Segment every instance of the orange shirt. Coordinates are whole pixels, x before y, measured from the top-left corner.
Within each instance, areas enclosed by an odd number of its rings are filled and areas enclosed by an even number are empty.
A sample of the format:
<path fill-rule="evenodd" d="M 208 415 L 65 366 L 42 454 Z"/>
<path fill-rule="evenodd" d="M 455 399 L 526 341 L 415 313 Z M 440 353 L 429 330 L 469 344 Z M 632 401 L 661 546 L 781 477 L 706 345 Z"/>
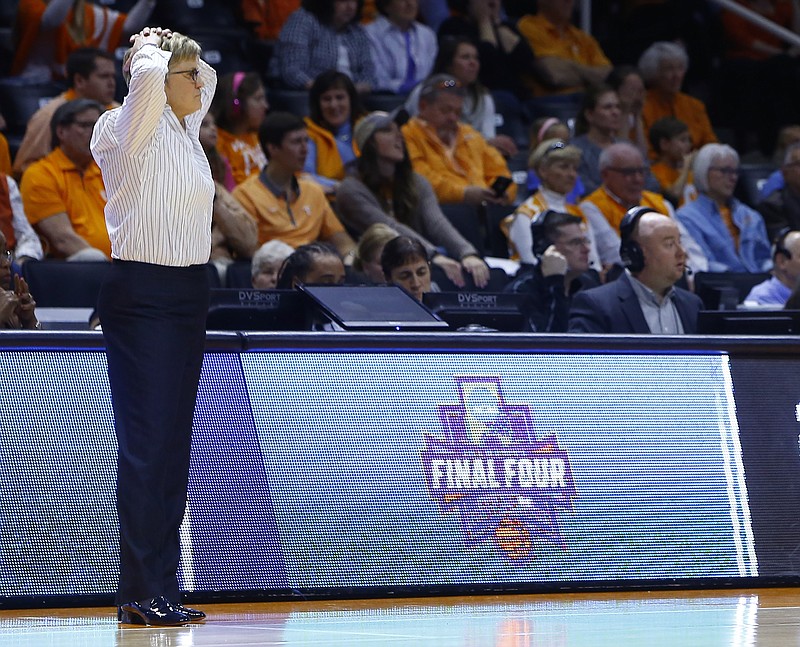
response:
<path fill-rule="evenodd" d="M 413 118 L 401 128 L 412 164 L 415 171 L 429 180 L 440 203 L 455 203 L 463 201 L 465 190 L 470 186 L 482 186 L 488 188 L 498 176 L 511 177 L 511 173 L 504 159 L 497 149 L 487 143 L 481 134 L 473 128 L 465 124 L 460 124 L 453 150 L 448 150 L 435 133 L 425 122 L 418 118 Z M 512 202 L 516 195 L 516 185 L 512 184 L 505 193 Z"/>
<path fill-rule="evenodd" d="M 244 180 L 253 175 L 257 175 L 267 162 L 265 154 L 259 142 L 257 132 L 250 132 L 239 135 L 234 134 L 218 127 L 218 134 L 217 149 L 223 157 L 227 159 L 230 164 L 232 176 L 236 184 L 241 184 Z"/>
<path fill-rule="evenodd" d="M 33 225 L 60 213 L 66 213 L 76 233 L 90 245 L 102 251 L 110 257 L 111 247 L 104 216 L 106 196 L 100 169 L 93 160 L 82 174 L 60 149 L 56 148 L 49 154 L 29 167 L 23 175 L 20 190 L 27 217 Z"/>
<path fill-rule="evenodd" d="M 64 66 L 70 53 L 77 49 L 87 47 L 97 48 L 112 52 L 120 44 L 123 26 L 128 15 L 87 2 L 84 4 L 83 33 L 78 39 L 74 30 L 68 27 L 75 24 L 74 8 L 70 10 L 64 23 L 52 30 L 45 32 L 40 31 L 41 19 L 48 4 L 43 0 L 19 0 L 15 30 L 15 54 L 12 64 L 11 75 L 20 74 L 25 68 L 32 50 L 36 47 L 43 45 L 52 48 L 55 67 L 58 72 L 56 76 L 65 76 Z"/>
<path fill-rule="evenodd" d="M 308 117 L 304 119 L 307 127 L 309 138 L 313 141 L 316 146 L 316 160 L 317 164 L 316 175 L 335 180 L 342 180 L 345 176 L 345 168 L 334 135 L 328 130 L 320 126 Z M 352 146 L 355 148 L 355 141 Z"/>
<path fill-rule="evenodd" d="M 254 25 L 254 33 L 259 39 L 277 40 L 281 29 L 289 15 L 299 8 L 301 4 L 301 0 L 241 0 L 241 10 L 244 21 Z"/>
<path fill-rule="evenodd" d="M 536 57 L 557 57 L 583 65 L 596 67 L 611 66 L 611 62 L 605 54 L 596 39 L 587 33 L 572 25 L 568 25 L 563 32 L 543 16 L 538 14 L 529 14 L 521 17 L 517 24 L 517 28 L 521 34 L 528 42 Z M 553 94 L 552 89 L 548 92 L 537 83 L 533 89 L 539 94 Z M 582 91 L 583 87 L 561 88 L 558 92 L 573 92 Z"/>
<path fill-rule="evenodd" d="M 320 240 L 325 241 L 335 234 L 344 231 L 343 226 L 333 211 L 322 189 L 317 183 L 310 180 L 298 179 L 299 194 L 289 206 L 285 199 L 278 197 L 262 183 L 259 175 L 253 175 L 235 188 L 232 195 L 256 221 L 258 228 L 259 245 L 274 239 L 279 239 L 294 247 Z"/>
<path fill-rule="evenodd" d="M 651 127 L 658 119 L 669 116 L 677 118 L 687 124 L 691 137 L 693 149 L 697 149 L 708 143 L 718 142 L 703 102 L 687 94 L 680 92 L 671 97 L 666 97 L 661 93 L 655 90 L 647 90 L 642 113 L 645 132 L 649 132 Z M 651 149 L 651 158 L 654 153 Z"/>
<path fill-rule="evenodd" d="M 672 186 L 676 182 L 680 175 L 681 171 L 663 162 L 655 162 L 650 168 L 652 174 L 657 180 L 662 188 L 662 192 L 667 188 Z M 685 185 L 679 201 L 679 206 L 691 201 L 697 197 L 697 191 L 693 184 L 693 178 L 691 170 L 687 177 L 687 181 Z"/>
<path fill-rule="evenodd" d="M 728 206 L 718 206 L 722 221 L 726 226 L 734 241 L 736 250 L 739 250 L 739 243 L 740 233 L 739 229 L 733 221 L 732 216 L 732 209 Z"/>
<path fill-rule="evenodd" d="M 766 60 L 771 54 L 754 49 L 755 42 L 759 41 L 781 50 L 785 47 L 784 40 L 753 24 L 744 18 L 729 10 L 723 10 L 721 14 L 722 24 L 726 42 L 726 57 L 731 58 L 747 58 L 753 60 Z M 737 0 L 737 3 L 757 12 L 774 23 L 791 31 L 794 11 L 791 0 L 774 0 L 771 10 L 760 11 L 741 0 Z"/>
<path fill-rule="evenodd" d="M 12 167 L 9 146 L 7 139 L 0 132 L 0 174 L 5 175 L 11 175 Z"/>

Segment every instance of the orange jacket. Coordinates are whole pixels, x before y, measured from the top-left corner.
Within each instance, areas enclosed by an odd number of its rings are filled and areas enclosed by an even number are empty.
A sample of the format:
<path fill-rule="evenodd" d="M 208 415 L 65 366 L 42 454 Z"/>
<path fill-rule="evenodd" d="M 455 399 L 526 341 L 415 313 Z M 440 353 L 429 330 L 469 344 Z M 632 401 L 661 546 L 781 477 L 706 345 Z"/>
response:
<path fill-rule="evenodd" d="M 488 188 L 496 178 L 502 176 L 511 177 L 511 173 L 504 159 L 498 150 L 487 143 L 480 133 L 467 124 L 460 124 L 452 158 L 436 134 L 420 118 L 412 118 L 402 128 L 413 169 L 429 180 L 440 203 L 455 203 L 464 201 L 465 190 L 470 186 L 482 186 Z M 512 184 L 505 193 L 512 202 L 516 196 L 516 186 Z"/>
<path fill-rule="evenodd" d="M 585 201 L 592 202 L 605 217 L 615 232 L 619 232 L 619 226 L 626 213 L 628 208 L 612 197 L 602 184 L 600 187 L 586 197 Z M 664 198 L 659 194 L 644 190 L 639 205 L 649 207 L 665 215 L 670 216 L 670 210 Z"/>
<path fill-rule="evenodd" d="M 316 144 L 317 165 L 316 174 L 334 180 L 342 180 L 345 176 L 345 168 L 338 150 L 336 141 L 334 135 L 328 130 L 318 125 L 308 117 L 304 118 L 308 131 L 309 138 Z"/>

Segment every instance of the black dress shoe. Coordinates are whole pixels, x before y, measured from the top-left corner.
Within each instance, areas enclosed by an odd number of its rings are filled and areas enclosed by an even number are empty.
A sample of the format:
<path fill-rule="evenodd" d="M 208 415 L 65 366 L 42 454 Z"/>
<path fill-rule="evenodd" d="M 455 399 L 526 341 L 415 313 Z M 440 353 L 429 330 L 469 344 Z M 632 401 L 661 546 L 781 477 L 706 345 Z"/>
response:
<path fill-rule="evenodd" d="M 146 600 L 129 602 L 118 607 L 118 618 L 120 622 L 127 624 L 136 624 L 164 626 L 176 626 L 186 624 L 192 621 L 188 615 L 174 606 L 163 596 Z"/>
<path fill-rule="evenodd" d="M 188 616 L 191 622 L 196 622 L 205 621 L 206 615 L 203 611 L 187 607 L 179 603 L 172 603 L 172 606 L 177 610 L 183 613 Z"/>

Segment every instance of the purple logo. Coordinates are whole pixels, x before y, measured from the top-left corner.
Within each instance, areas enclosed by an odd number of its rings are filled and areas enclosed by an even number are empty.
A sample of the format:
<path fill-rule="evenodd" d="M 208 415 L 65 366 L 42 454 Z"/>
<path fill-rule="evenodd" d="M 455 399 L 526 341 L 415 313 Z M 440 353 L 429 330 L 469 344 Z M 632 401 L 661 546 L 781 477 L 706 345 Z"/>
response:
<path fill-rule="evenodd" d="M 445 438 L 426 434 L 422 460 L 429 492 L 444 513 L 457 512 L 460 517 L 466 543 L 472 545 L 491 538 L 508 558 L 515 561 L 525 561 L 534 557 L 534 542 L 541 539 L 565 548 L 558 523 L 558 513 L 571 509 L 576 492 L 567 454 L 559 446 L 555 434 L 536 439 L 529 405 L 507 404 L 504 400 L 499 377 L 455 376 L 460 402 L 438 405 L 438 412 Z"/>

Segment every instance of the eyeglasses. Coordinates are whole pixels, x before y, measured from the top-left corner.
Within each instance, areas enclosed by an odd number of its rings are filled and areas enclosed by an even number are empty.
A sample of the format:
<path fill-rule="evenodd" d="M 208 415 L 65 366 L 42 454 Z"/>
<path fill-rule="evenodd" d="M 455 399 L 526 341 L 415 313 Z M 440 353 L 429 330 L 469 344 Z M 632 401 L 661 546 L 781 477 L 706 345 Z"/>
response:
<path fill-rule="evenodd" d="M 648 168 L 643 166 L 641 167 L 607 167 L 608 170 L 618 173 L 626 177 L 631 177 L 637 175 L 641 175 L 643 176 L 647 174 Z"/>
<path fill-rule="evenodd" d="M 169 75 L 179 74 L 185 76 L 194 83 L 196 83 L 198 79 L 200 74 L 200 70 L 198 68 L 194 68 L 196 69 L 180 71 L 168 72 Z"/>
<path fill-rule="evenodd" d="M 709 171 L 716 171 L 725 175 L 733 176 L 739 174 L 739 169 L 735 167 L 709 167 Z"/>
<path fill-rule="evenodd" d="M 12 264 L 13 257 L 11 251 L 8 250 L 4 252 L 0 252 L 0 263 L 4 263 L 10 265 Z"/>

